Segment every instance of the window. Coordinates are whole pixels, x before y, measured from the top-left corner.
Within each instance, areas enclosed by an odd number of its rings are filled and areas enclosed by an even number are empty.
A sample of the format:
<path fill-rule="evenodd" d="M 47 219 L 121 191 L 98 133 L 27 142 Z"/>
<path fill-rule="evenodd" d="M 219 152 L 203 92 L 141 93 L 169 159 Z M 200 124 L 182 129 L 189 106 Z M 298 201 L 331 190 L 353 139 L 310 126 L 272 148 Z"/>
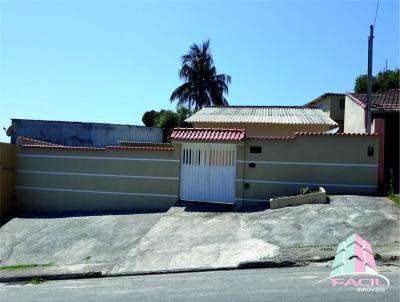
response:
<path fill-rule="evenodd" d="M 262 153 L 262 150 L 261 146 L 250 146 L 250 153 Z"/>
<path fill-rule="evenodd" d="M 340 109 L 344 109 L 345 107 L 345 99 L 340 99 L 339 106 Z"/>

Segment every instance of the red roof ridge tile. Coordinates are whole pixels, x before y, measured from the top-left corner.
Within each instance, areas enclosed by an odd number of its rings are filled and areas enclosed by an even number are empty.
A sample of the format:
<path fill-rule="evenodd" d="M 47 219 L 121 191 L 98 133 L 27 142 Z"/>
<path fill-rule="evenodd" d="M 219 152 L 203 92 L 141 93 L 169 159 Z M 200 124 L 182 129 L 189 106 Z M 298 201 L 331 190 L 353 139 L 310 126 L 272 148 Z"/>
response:
<path fill-rule="evenodd" d="M 143 146 L 107 146 L 104 148 L 114 150 L 141 150 L 158 151 L 173 151 L 173 148 L 171 147 L 161 147 Z"/>
<path fill-rule="evenodd" d="M 245 129 L 240 129 L 218 128 L 174 128 L 170 138 L 177 140 L 200 140 L 223 141 L 240 141 L 245 139 L 246 133 Z"/>
<path fill-rule="evenodd" d="M 334 133 L 316 132 L 295 132 L 294 135 L 299 136 L 377 136 L 380 134 L 376 133 L 371 134 L 365 133 Z"/>
<path fill-rule="evenodd" d="M 22 144 L 21 147 L 26 148 L 34 148 L 53 149 L 65 149 L 84 150 L 106 150 L 106 148 L 102 147 L 92 147 L 78 146 L 74 146 L 56 145 L 49 145 L 45 144 L 41 145 L 37 144 Z"/>
<path fill-rule="evenodd" d="M 44 141 L 31 138 L 27 137 L 19 136 L 17 136 L 17 141 L 23 140 L 25 141 L 29 141 L 34 143 L 38 143 L 44 145 L 61 146 L 63 145 L 48 142 Z"/>
<path fill-rule="evenodd" d="M 131 146 L 116 146 L 96 147 L 74 146 L 57 145 L 37 144 L 21 144 L 23 145 L 19 145 L 23 148 L 32 148 L 53 149 L 58 149 L 79 150 L 105 151 L 109 149 L 112 150 L 137 150 L 158 151 L 173 151 L 172 147 L 159 147 Z"/>
<path fill-rule="evenodd" d="M 349 96 L 351 100 L 352 100 L 363 108 L 365 108 L 366 107 L 364 103 L 354 96 L 351 92 L 347 92 L 346 95 Z"/>
<path fill-rule="evenodd" d="M 292 140 L 296 138 L 293 136 L 249 136 L 246 138 L 250 139 L 265 140 Z"/>

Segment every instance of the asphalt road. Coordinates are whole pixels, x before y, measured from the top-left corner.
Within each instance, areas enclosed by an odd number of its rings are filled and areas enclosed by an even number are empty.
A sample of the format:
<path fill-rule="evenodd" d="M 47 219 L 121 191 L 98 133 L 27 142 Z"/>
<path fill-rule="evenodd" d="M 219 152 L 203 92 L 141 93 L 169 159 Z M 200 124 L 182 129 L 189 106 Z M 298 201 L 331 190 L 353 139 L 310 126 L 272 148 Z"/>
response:
<path fill-rule="evenodd" d="M 322 284 L 313 285 L 316 281 L 325 277 L 329 274 L 329 268 L 316 265 L 307 267 L 264 269 L 225 271 L 156 275 L 94 279 L 55 281 L 46 282 L 38 285 L 7 284 L 0 284 L 0 302 L 13 301 L 129 301 L 225 301 L 301 301 L 307 302 L 338 301 L 399 301 L 400 297 L 399 286 L 399 269 L 392 267 L 380 269 L 380 273 L 389 278 L 392 286 L 384 293 L 361 293 L 353 288 L 333 288 L 328 284 Z"/>

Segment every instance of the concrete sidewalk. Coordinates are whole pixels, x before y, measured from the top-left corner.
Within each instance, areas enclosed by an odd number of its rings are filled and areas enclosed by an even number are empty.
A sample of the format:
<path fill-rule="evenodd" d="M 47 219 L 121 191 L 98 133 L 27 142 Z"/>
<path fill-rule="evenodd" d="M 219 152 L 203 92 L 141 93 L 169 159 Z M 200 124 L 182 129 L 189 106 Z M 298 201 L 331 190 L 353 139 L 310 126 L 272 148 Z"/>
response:
<path fill-rule="evenodd" d="M 52 218 L 15 218 L 0 228 L 0 267 L 19 264 L 46 264 L 50 266 L 13 270 L 0 270 L 0 278 L 46 275 L 51 276 L 75 276 L 137 274 L 156 272 L 234 268 L 239 266 L 286 263 L 297 263 L 302 264 L 312 261 L 325 261 L 333 257 L 338 243 L 352 233 L 357 233 L 373 243 L 374 253 L 378 253 L 387 260 L 394 259 L 399 256 L 399 209 L 389 199 L 377 197 L 351 196 L 331 196 L 331 204 L 306 205 L 275 210 L 266 210 L 251 212 L 238 211 L 222 206 L 199 204 L 178 204 L 165 213 Z"/>

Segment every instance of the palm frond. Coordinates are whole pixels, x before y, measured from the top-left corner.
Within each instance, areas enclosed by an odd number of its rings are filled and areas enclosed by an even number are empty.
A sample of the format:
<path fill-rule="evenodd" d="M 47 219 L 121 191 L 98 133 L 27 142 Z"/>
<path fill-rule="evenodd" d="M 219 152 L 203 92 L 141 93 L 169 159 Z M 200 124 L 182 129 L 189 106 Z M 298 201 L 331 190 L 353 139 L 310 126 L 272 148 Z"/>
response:
<path fill-rule="evenodd" d="M 171 102 L 178 100 L 177 106 L 189 105 L 189 109 L 193 104 L 197 110 L 198 109 L 206 105 L 220 105 L 225 106 L 229 104 L 223 94 L 229 94 L 229 85 L 231 82 L 231 76 L 223 74 L 218 74 L 214 64 L 214 61 L 210 51 L 210 40 L 206 40 L 201 44 L 203 45 L 193 44 L 190 48 L 189 52 L 181 57 L 182 62 L 182 66 L 179 72 L 179 78 L 186 82 L 174 90 L 170 98 Z"/>

